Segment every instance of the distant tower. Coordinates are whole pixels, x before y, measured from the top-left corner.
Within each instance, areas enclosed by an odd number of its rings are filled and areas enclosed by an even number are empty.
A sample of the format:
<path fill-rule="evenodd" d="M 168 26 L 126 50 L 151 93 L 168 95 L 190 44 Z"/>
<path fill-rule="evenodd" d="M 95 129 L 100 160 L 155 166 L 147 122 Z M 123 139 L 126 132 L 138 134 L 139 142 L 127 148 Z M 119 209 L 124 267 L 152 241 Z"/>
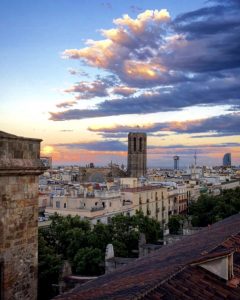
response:
<path fill-rule="evenodd" d="M 147 138 L 146 133 L 136 133 L 130 132 L 128 135 L 128 175 L 131 177 L 138 177 L 145 176 L 146 174 L 146 162 L 147 156 L 146 152 L 147 144 Z"/>
<path fill-rule="evenodd" d="M 175 156 L 173 157 L 174 161 L 174 170 L 179 170 L 179 156 Z"/>
<path fill-rule="evenodd" d="M 197 162 L 197 152 L 195 150 L 194 159 L 194 164 L 196 168 Z"/>
<path fill-rule="evenodd" d="M 226 153 L 225 155 L 224 153 L 223 160 L 223 165 L 224 167 L 228 167 L 231 166 L 231 153 Z"/>

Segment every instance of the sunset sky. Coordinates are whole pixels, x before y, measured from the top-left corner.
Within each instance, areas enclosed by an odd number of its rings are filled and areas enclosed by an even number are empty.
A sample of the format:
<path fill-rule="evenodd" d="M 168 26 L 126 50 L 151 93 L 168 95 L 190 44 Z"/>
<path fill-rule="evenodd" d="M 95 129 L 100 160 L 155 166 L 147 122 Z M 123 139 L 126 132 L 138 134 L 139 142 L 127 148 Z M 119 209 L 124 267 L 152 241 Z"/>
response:
<path fill-rule="evenodd" d="M 107 165 L 110 161 L 127 164 L 127 134 L 131 131 L 146 132 L 148 137 L 148 167 L 173 166 L 173 155 L 180 155 L 180 168 L 193 163 L 196 150 L 198 165 L 221 165 L 224 153 L 232 152 L 232 164 L 240 165 L 240 0 L 193 1 L 185 0 L 98 1 L 94 0 L 0 0 L 0 88 L 1 92 L 0 117 L 0 130 L 21 136 L 42 138 L 42 155 L 52 156 L 54 164 L 78 164 L 83 165 L 93 162 L 97 165 Z"/>

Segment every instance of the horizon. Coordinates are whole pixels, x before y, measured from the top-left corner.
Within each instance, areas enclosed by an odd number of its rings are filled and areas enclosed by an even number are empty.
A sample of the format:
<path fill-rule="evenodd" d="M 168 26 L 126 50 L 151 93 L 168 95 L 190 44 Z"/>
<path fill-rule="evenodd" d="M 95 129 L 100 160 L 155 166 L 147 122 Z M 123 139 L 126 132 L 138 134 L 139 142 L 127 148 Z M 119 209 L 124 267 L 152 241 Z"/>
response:
<path fill-rule="evenodd" d="M 197 152 L 198 165 L 220 166 L 224 153 L 231 153 L 233 166 L 240 166 L 240 88 L 239 84 L 240 74 L 239 46 L 240 24 L 239 15 L 240 9 L 239 0 L 211 0 L 207 2 L 202 0 L 192 1 L 161 0 L 141 1 L 131 0 L 126 3 L 111 0 L 102 2 L 96 1 L 59 0 L 58 2 L 45 0 L 35 4 L 31 1 L 3 0 L 1 4 L 0 19 L 0 36 L 3 43 L 0 48 L 2 66 L 0 73 L 2 79 L 0 85 L 2 92 L 0 129 L 15 135 L 43 139 L 41 156 L 52 156 L 55 165 L 86 164 L 92 162 L 96 165 L 105 165 L 111 161 L 120 165 L 127 164 L 127 134 L 131 131 L 145 132 L 148 137 L 148 167 L 156 165 L 167 166 L 173 165 L 173 156 L 180 155 L 180 167 L 186 167 L 194 163 L 194 153 Z"/>

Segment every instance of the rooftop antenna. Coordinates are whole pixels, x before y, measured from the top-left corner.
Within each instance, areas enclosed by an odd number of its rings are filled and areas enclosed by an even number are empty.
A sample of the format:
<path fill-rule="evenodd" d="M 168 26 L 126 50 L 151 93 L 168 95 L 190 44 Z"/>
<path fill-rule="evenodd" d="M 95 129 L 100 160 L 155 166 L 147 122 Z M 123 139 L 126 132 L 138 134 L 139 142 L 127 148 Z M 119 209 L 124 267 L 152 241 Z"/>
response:
<path fill-rule="evenodd" d="M 195 149 L 194 160 L 195 164 L 195 168 L 197 164 L 197 153 Z"/>

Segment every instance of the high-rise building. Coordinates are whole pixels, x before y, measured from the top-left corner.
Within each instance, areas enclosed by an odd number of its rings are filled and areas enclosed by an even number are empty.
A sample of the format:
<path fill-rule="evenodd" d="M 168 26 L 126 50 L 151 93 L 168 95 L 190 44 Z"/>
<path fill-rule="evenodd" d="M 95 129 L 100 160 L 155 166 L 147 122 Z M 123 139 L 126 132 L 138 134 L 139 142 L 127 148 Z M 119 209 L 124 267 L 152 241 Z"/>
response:
<path fill-rule="evenodd" d="M 179 156 L 175 156 L 173 157 L 174 163 L 174 170 L 179 170 Z"/>
<path fill-rule="evenodd" d="M 231 166 L 231 153 L 226 153 L 225 155 L 224 153 L 223 160 L 223 166 L 227 167 Z"/>
<path fill-rule="evenodd" d="M 134 132 L 130 132 L 128 135 L 128 175 L 131 177 L 139 177 L 144 176 L 146 175 L 146 171 L 147 147 L 147 138 L 146 133 Z"/>

